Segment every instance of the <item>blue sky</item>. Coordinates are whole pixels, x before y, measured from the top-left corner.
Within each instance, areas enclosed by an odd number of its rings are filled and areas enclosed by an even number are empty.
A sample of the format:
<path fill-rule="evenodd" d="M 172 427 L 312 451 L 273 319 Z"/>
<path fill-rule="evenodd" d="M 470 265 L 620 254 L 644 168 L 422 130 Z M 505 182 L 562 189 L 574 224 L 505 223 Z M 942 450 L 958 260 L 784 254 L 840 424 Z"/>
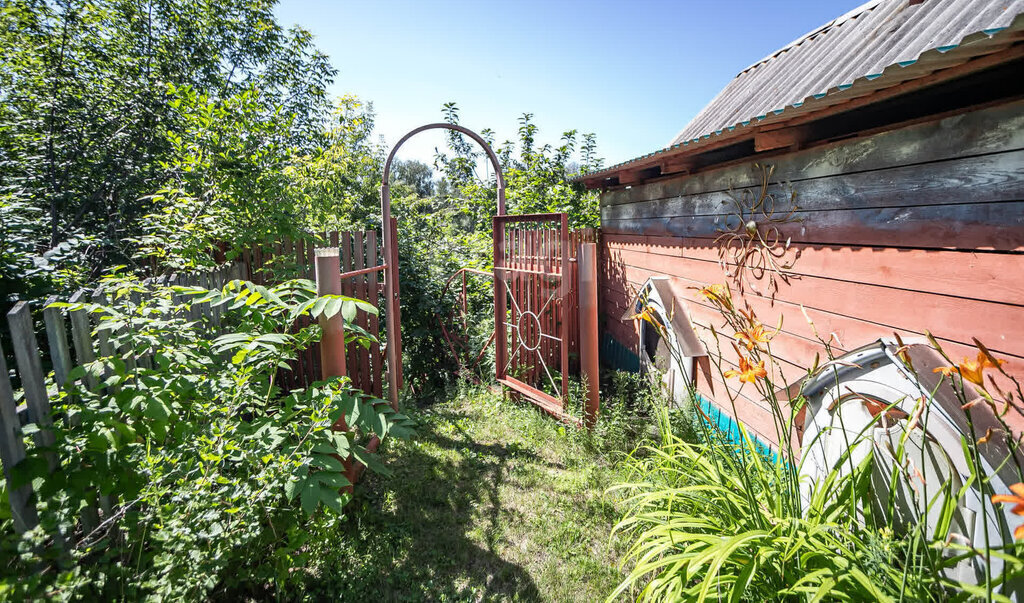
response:
<path fill-rule="evenodd" d="M 532 112 L 543 142 L 556 142 L 565 129 L 596 133 L 599 151 L 608 166 L 662 148 L 736 73 L 800 36 L 861 4 L 863 0 L 778 0 L 769 3 L 748 0 L 684 1 L 476 1 L 418 2 L 414 1 L 282 0 L 276 11 L 282 25 L 298 24 L 312 32 L 339 72 L 332 93 L 336 95 L 352 93 L 375 104 L 378 131 L 390 146 L 409 129 L 441 119 L 441 104 L 454 100 L 459 106 L 463 125 L 478 130 L 488 127 L 496 131 L 500 140 L 515 138 L 520 114 Z M 431 162 L 434 146 L 444 146 L 440 135 L 421 134 L 405 145 L 399 156 Z"/>

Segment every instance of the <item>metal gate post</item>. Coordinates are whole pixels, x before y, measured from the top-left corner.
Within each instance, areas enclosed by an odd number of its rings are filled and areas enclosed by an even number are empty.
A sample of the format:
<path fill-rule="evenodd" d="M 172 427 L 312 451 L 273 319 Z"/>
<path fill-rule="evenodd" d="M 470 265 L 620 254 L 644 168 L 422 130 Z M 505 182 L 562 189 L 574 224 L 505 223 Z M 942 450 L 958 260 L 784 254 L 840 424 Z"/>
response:
<path fill-rule="evenodd" d="M 322 378 L 341 377 L 347 375 L 345 347 L 344 320 L 341 312 L 329 318 L 320 317 L 319 322 L 323 332 L 320 347 Z M 319 248 L 315 250 L 315 276 L 318 295 L 341 295 L 341 276 L 339 249 L 335 248 Z"/>
<path fill-rule="evenodd" d="M 385 276 L 386 331 L 388 339 L 387 346 L 389 400 L 393 409 L 398 410 L 398 394 L 402 387 L 402 359 L 401 330 L 397 238 L 397 220 L 390 217 L 390 198 L 385 184 L 383 194 L 388 195 L 388 202 L 385 220 L 386 227 L 382 228 L 384 237 L 386 271 Z"/>
<path fill-rule="evenodd" d="M 567 214 L 562 212 L 560 228 L 561 252 L 561 287 L 562 291 L 560 312 L 561 316 L 561 327 L 560 331 L 561 341 L 561 358 L 562 372 L 561 376 L 562 404 L 569 400 L 569 332 L 570 322 L 569 318 L 571 310 L 570 305 L 572 282 L 569 258 L 569 235 Z"/>
<path fill-rule="evenodd" d="M 580 246 L 578 255 L 579 299 L 579 329 L 580 369 L 586 384 L 586 397 L 584 405 L 584 422 L 589 427 L 593 427 L 596 422 L 599 408 L 599 368 L 597 287 L 597 247 L 595 243 L 583 242 Z"/>
<path fill-rule="evenodd" d="M 495 351 L 496 380 L 500 380 L 506 377 L 505 372 L 505 367 L 507 360 L 507 349 L 505 344 L 507 335 L 505 322 L 507 313 L 506 304 L 506 298 L 507 294 L 505 282 L 504 263 L 505 252 L 504 241 L 504 222 L 496 216 L 493 220 L 493 263 L 494 285 L 495 337 L 496 346 Z"/>
<path fill-rule="evenodd" d="M 323 332 L 320 344 L 320 352 L 322 372 L 321 378 L 342 377 L 347 375 L 344 324 L 342 311 L 329 318 L 319 316 L 319 323 Z M 318 295 L 338 295 L 342 294 L 340 255 L 338 247 L 331 248 L 319 248 L 315 250 L 315 275 Z M 346 476 L 351 484 L 341 490 L 351 493 L 356 479 L 356 470 L 351 457 L 343 458 L 338 457 L 345 469 Z M 344 413 L 332 426 L 333 431 L 347 432 L 348 428 Z"/>
<path fill-rule="evenodd" d="M 386 334 L 387 338 L 386 355 L 388 366 L 388 381 L 389 401 L 396 410 L 398 405 L 399 379 L 400 365 L 401 359 L 398 352 L 397 340 L 399 336 L 399 324 L 396 320 L 397 294 L 396 287 L 397 279 L 395 274 L 397 253 L 393 253 L 396 244 L 390 208 L 390 194 L 387 169 L 385 169 L 381 190 L 382 218 L 382 241 L 385 270 L 384 281 L 384 288 L 386 320 Z"/>

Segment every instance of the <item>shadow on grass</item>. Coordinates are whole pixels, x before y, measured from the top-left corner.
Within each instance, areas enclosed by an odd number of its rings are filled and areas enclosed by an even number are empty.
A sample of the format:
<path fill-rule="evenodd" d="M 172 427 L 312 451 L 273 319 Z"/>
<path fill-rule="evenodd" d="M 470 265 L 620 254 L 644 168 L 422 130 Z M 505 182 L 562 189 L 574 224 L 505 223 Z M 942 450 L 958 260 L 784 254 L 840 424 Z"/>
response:
<path fill-rule="evenodd" d="M 336 576 L 346 597 L 373 596 L 387 600 L 541 600 L 541 594 L 527 571 L 498 554 L 502 515 L 500 490 L 513 464 L 553 465 L 516 443 L 479 444 L 460 424 L 465 415 L 448 410 L 434 411 L 428 420 L 422 422 L 413 441 L 397 443 L 388 449 L 388 465 L 395 473 L 389 477 L 372 476 L 359 488 L 356 517 L 345 538 L 350 544 L 353 562 Z"/>

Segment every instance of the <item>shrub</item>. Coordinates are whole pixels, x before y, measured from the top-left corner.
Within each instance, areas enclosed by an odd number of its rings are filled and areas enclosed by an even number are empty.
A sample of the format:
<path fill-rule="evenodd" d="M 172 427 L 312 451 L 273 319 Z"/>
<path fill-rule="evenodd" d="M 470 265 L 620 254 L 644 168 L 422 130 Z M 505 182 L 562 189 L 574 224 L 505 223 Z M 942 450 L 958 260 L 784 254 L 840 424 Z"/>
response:
<path fill-rule="evenodd" d="M 147 286 L 130 280 L 110 277 L 105 284 L 112 303 L 71 305 L 102 316 L 97 332 L 108 334 L 115 353 L 76 369 L 71 377 L 87 384 L 67 388 L 54 408 L 57 470 L 49 473 L 46 450 L 35 449 L 19 468 L 16 483 L 35 479 L 42 524 L 19 541 L 12 535 L 10 521 L 4 521 L 3 545 L 6 555 L 0 589 L 5 597 L 201 599 L 219 594 L 282 590 L 303 575 L 295 567 L 305 561 L 301 553 L 307 531 L 342 519 L 351 494 L 342 459 L 352 456 L 374 469 L 382 464 L 362 446 L 367 435 L 407 437 L 410 422 L 382 400 L 371 398 L 352 388 L 347 378 L 326 380 L 304 390 L 282 391 L 275 381 L 278 371 L 320 335 L 316 325 L 290 332 L 298 316 L 341 313 L 351 316 L 366 303 L 339 296 L 316 297 L 311 281 L 291 281 L 269 288 L 233 280 L 221 292 Z M 210 325 L 188 318 L 189 296 L 224 309 L 232 331 L 213 338 Z M 340 432 L 331 429 L 343 413 L 352 431 Z"/>

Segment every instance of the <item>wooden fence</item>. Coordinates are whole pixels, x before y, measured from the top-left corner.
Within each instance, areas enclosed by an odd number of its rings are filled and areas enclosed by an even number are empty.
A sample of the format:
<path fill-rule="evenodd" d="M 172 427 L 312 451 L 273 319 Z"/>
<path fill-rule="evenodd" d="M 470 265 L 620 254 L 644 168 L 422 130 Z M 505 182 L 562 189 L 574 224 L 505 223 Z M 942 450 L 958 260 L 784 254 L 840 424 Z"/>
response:
<path fill-rule="evenodd" d="M 57 298 L 51 296 L 42 312 L 46 343 L 40 347 L 35 331 L 32 314 L 28 302 L 18 302 L 6 315 L 16 369 L 16 382 L 20 387 L 20 402 L 12 385 L 6 361 L 0 353 L 0 452 L 15 529 L 21 533 L 39 524 L 29 483 L 12 489 L 12 468 L 27 457 L 23 433 L 27 425 L 34 425 L 33 441 L 36 447 L 45 448 L 55 445 L 51 399 L 74 383 L 69 378 L 73 367 L 87 364 L 103 357 L 123 356 L 129 371 L 140 365 L 150 367 L 153 360 L 149 353 L 136 354 L 134 350 L 116 348 L 109 331 L 96 329 L 103 318 L 82 308 L 66 313 L 60 308 L 49 307 Z M 239 262 L 232 262 L 202 273 L 176 274 L 146 280 L 156 285 L 220 288 L 230 280 L 244 277 L 244 266 Z M 212 337 L 224 332 L 223 310 L 208 303 L 185 304 L 184 295 L 178 295 L 185 318 L 204 324 Z M 102 288 L 91 292 L 83 289 L 72 295 L 69 301 L 107 304 L 109 300 Z M 85 508 L 82 513 L 82 534 L 88 534 L 99 525 L 100 515 L 96 508 Z M 102 386 L 95 377 L 88 373 L 80 379 L 79 386 L 100 392 Z M 110 519 L 115 502 L 103 496 L 98 498 L 106 520 Z M 46 460 L 52 473 L 60 464 L 55 452 L 49 452 Z M 42 350 L 46 351 L 52 367 L 52 372 L 44 372 Z M 57 535 L 57 546 L 63 546 L 62 536 Z M 141 296 L 136 294 L 135 302 L 141 301 Z"/>
<path fill-rule="evenodd" d="M 375 230 L 350 232 L 332 231 L 313 235 L 310 240 L 285 241 L 271 245 L 255 245 L 241 254 L 242 264 L 245 268 L 244 278 L 258 284 L 270 284 L 292 278 L 315 280 L 315 266 L 314 249 L 321 246 L 338 247 L 342 273 L 342 294 L 367 301 L 381 308 L 380 298 L 383 292 L 383 284 L 379 278 L 379 271 L 365 271 L 383 266 L 382 251 Z M 353 342 L 346 347 L 346 364 L 352 383 L 366 394 L 382 397 L 384 366 L 382 349 L 378 340 L 367 348 Z M 280 384 L 287 389 L 306 387 L 321 379 L 320 348 L 318 343 L 309 348 L 296 360 L 290 363 L 291 371 L 281 371 Z M 355 323 L 378 339 L 380 330 L 380 317 L 360 311 Z M 296 330 L 309 325 L 309 320 L 304 318 L 295 326 Z"/>
<path fill-rule="evenodd" d="M 30 483 L 12 490 L 11 469 L 26 458 L 24 427 L 34 424 L 33 441 L 37 447 L 51 447 L 55 442 L 50 401 L 74 382 L 68 380 L 73 368 L 104 357 L 121 356 L 130 370 L 137 366 L 152 367 L 152 356 L 114 347 L 110 332 L 97 329 L 102 318 L 83 309 L 67 312 L 49 305 L 60 300 L 51 296 L 42 312 L 44 339 L 38 339 L 29 302 L 19 301 L 6 316 L 16 369 L 13 386 L 5 357 L 0 353 L 0 451 L 15 528 L 21 534 L 39 524 Z M 208 271 L 162 275 L 144 281 L 154 285 L 218 288 L 237 278 L 265 285 L 296 277 L 314 278 L 314 243 L 288 240 L 271 245 L 255 246 L 236 259 Z M 323 232 L 323 241 L 340 248 L 342 272 L 359 272 L 342 279 L 342 293 L 378 304 L 381 290 L 377 271 L 367 271 L 381 265 L 377 232 Z M 368 394 L 380 397 L 382 390 L 383 356 L 379 343 L 366 348 L 353 342 L 347 348 L 347 366 L 354 385 Z M 320 379 L 320 350 L 313 345 L 276 378 L 284 389 L 302 388 Z M 212 338 L 226 331 L 223 308 L 206 303 L 188 303 L 184 294 L 175 295 L 187 319 L 203 324 Z M 102 521 L 111 521 L 116 501 L 99 496 L 100 509 L 88 508 L 82 512 L 82 534 L 91 533 Z M 68 301 L 107 304 L 104 290 L 87 291 L 78 290 Z M 380 319 L 361 311 L 356 319 L 358 325 L 376 337 Z M 80 378 L 79 385 L 97 392 L 103 386 L 90 373 Z M 61 465 L 54 452 L 47 459 L 51 472 Z M 52 365 L 52 371 L 44 371 L 44 358 Z M 63 546 L 62 536 L 57 535 L 57 546 Z M 294 328 L 309 325 L 308 319 Z"/>

